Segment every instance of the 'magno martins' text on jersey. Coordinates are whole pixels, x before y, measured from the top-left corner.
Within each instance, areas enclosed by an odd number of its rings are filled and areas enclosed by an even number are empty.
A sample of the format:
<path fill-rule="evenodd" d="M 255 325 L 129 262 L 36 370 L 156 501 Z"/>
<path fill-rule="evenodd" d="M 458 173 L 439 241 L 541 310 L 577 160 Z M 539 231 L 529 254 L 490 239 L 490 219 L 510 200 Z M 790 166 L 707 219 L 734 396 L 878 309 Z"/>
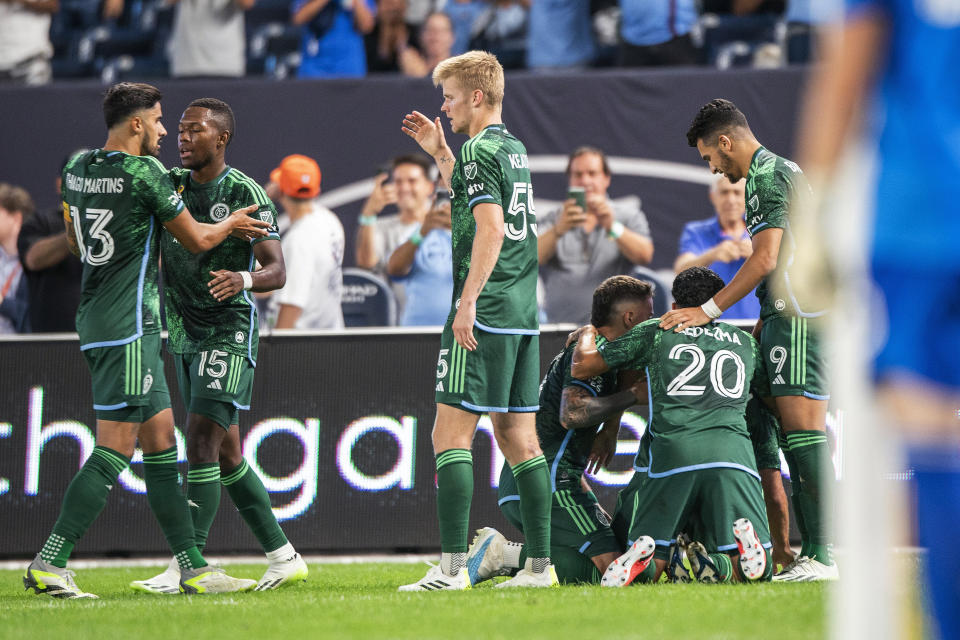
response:
<path fill-rule="evenodd" d="M 159 332 L 161 328 L 158 287 L 159 225 L 176 217 L 184 207 L 161 163 L 153 156 L 135 156 L 123 152 L 98 149 L 79 154 L 69 161 L 62 173 L 62 194 L 65 219 L 70 221 L 80 249 L 83 266 L 80 303 L 77 313 L 77 329 L 82 350 L 130 343 L 145 334 Z"/>
<path fill-rule="evenodd" d="M 168 233 L 163 233 L 162 248 L 165 297 L 169 335 L 168 347 L 172 353 L 186 354 L 217 350 L 248 358 L 252 365 L 256 364 L 259 331 L 258 316 L 251 292 L 242 290 L 227 300 L 217 301 L 209 292 L 207 284 L 213 277 L 210 272 L 221 270 L 252 271 L 255 263 L 253 246 L 264 239 L 279 240 L 276 224 L 277 214 L 273 204 L 260 186 L 235 168 L 227 167 L 221 175 L 206 183 L 193 182 L 190 171 L 178 168 L 171 170 L 170 176 L 192 216 L 200 223 L 218 223 L 238 209 L 257 204 L 258 210 L 248 215 L 271 223 L 268 236 L 249 241 L 231 236 L 209 251 L 193 254 Z"/>
<path fill-rule="evenodd" d="M 472 212 L 475 206 L 484 203 L 493 203 L 502 207 L 504 219 L 504 236 L 499 258 L 477 301 L 476 327 L 501 333 L 537 334 L 539 330 L 537 314 L 536 289 L 538 269 L 536 223 L 530 174 L 525 146 L 501 125 L 491 125 L 463 144 L 451 178 L 454 306 L 461 296 L 470 265 L 472 248 L 477 226 Z"/>

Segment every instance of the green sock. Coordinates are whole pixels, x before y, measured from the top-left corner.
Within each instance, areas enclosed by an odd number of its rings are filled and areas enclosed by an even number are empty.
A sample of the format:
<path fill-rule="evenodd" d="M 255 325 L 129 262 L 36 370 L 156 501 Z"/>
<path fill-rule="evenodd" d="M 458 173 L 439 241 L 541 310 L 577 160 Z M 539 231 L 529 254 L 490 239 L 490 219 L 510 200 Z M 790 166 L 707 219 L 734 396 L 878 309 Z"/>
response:
<path fill-rule="evenodd" d="M 541 455 L 511 466 L 515 479 L 520 500 L 520 510 L 528 555 L 532 558 L 549 558 L 551 538 L 551 517 L 552 497 L 549 473 L 544 457 Z"/>
<path fill-rule="evenodd" d="M 116 482 L 119 475 L 129 464 L 129 458 L 118 452 L 103 446 L 95 446 L 92 453 L 83 466 L 75 476 L 66 490 L 59 515 L 50 535 L 39 554 L 43 560 L 57 567 L 64 568 L 75 544 L 95 520 L 106 504 L 108 495 Z"/>
<path fill-rule="evenodd" d="M 809 542 L 804 554 L 828 566 L 833 564 L 827 526 L 833 477 L 833 469 L 830 459 L 829 445 L 824 431 L 813 430 L 787 432 L 786 436 L 791 452 L 797 463 L 797 470 L 802 482 L 802 492 L 798 501 L 808 533 Z"/>
<path fill-rule="evenodd" d="M 449 449 L 436 455 L 437 479 L 437 507 L 442 553 L 466 553 L 468 546 L 468 533 L 469 515 L 473 491 L 473 463 L 471 450 L 465 449 Z"/>
<path fill-rule="evenodd" d="M 221 482 L 226 488 L 239 513 L 255 536 L 265 552 L 271 552 L 283 546 L 288 542 L 273 513 L 269 496 L 259 476 L 251 470 L 245 459 L 240 464 L 221 478 Z"/>
<path fill-rule="evenodd" d="M 714 563 L 718 570 L 718 582 L 724 583 L 731 582 L 734 573 L 731 557 L 724 553 L 708 553 L 709 557 Z"/>
<path fill-rule="evenodd" d="M 788 444 L 785 441 L 782 445 L 783 452 L 790 472 L 791 482 L 791 494 L 790 498 L 797 527 L 801 537 L 801 546 L 800 555 L 803 556 L 807 555 L 809 543 L 809 535 L 800 505 L 802 501 L 803 482 L 801 480 L 797 461 L 790 449 Z"/>
<path fill-rule="evenodd" d="M 180 563 L 181 568 L 198 568 L 207 564 L 196 545 L 193 521 L 189 507 L 181 489 L 176 446 L 163 451 L 144 455 L 144 477 L 149 505 L 160 525 L 168 544 Z"/>
<path fill-rule="evenodd" d="M 188 471 L 188 479 L 187 496 L 191 511 L 194 528 L 194 535 L 197 547 L 202 550 L 205 546 L 209 531 L 218 510 L 221 492 L 220 479 L 220 468 L 218 462 L 191 464 Z"/>

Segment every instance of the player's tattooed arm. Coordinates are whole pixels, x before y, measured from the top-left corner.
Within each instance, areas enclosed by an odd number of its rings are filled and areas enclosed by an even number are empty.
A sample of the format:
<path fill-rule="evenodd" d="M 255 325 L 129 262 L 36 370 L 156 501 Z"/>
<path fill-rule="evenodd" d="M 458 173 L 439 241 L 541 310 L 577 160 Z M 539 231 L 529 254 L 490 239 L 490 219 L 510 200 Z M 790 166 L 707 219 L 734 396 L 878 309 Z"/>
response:
<path fill-rule="evenodd" d="M 581 331 L 574 351 L 571 372 L 572 376 L 579 379 L 586 379 L 605 372 L 610 369 L 597 349 L 596 344 L 596 329 L 589 325 Z"/>
<path fill-rule="evenodd" d="M 636 404 L 636 398 L 631 388 L 608 396 L 594 397 L 585 389 L 573 386 L 564 388 L 561 399 L 560 416 L 561 425 L 567 429 L 576 429 L 592 427 L 596 427 L 602 422 Z"/>
<path fill-rule="evenodd" d="M 282 288 L 285 283 L 285 268 L 280 241 L 271 239 L 260 242 L 254 245 L 254 255 L 261 268 L 250 272 L 252 284 L 251 290 L 255 292 L 262 292 L 271 291 Z M 207 284 L 210 294 L 218 301 L 228 300 L 243 290 L 243 278 L 240 273 L 227 270 L 210 271 L 212 278 Z"/>

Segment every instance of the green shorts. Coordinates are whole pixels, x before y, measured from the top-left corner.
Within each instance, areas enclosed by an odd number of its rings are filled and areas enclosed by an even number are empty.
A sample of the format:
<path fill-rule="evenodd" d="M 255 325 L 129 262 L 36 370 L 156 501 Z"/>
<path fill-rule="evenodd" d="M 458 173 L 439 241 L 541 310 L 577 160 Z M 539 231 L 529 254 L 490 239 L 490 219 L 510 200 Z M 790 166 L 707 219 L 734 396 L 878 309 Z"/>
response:
<path fill-rule="evenodd" d="M 473 352 L 466 351 L 454 339 L 450 320 L 444 327 L 437 368 L 436 403 L 452 405 L 474 413 L 501 412 L 536 412 L 539 407 L 540 360 L 539 355 L 539 336 L 492 333 L 475 328 L 474 332 L 478 345 Z"/>
<path fill-rule="evenodd" d="M 757 469 L 775 469 L 779 470 L 781 466 L 779 438 L 780 434 L 779 423 L 776 417 L 763 403 L 760 399 L 754 396 L 749 400 L 746 410 L 746 420 L 748 430 L 753 447 Z"/>
<path fill-rule="evenodd" d="M 692 527 L 694 532 L 686 531 L 694 540 L 699 539 L 711 553 L 735 551 L 737 547 L 732 528 L 736 519 L 745 518 L 750 520 L 760 541 L 766 548 L 770 548 L 770 538 L 761 484 L 758 478 L 741 470 L 719 467 L 686 472 L 660 478 L 646 478 L 629 506 L 635 514 L 628 536 L 628 541 L 633 541 L 644 535 L 652 537 L 656 543 L 656 557 L 667 560 L 670 544 L 675 541 L 677 534 Z"/>
<path fill-rule="evenodd" d="M 180 392 L 184 405 L 190 413 L 207 417 L 226 429 L 239 422 L 239 410 L 249 409 L 252 392 L 254 369 L 247 358 L 213 349 L 204 352 L 185 354 L 174 354 L 175 365 Z"/>
<path fill-rule="evenodd" d="M 822 336 L 819 323 L 808 319 L 789 316 L 773 316 L 764 319 L 761 331 L 760 348 L 766 365 L 771 397 L 802 396 L 820 400 L 829 400 L 829 373 L 826 358 L 826 345 Z"/>
<path fill-rule="evenodd" d="M 165 378 L 161 348 L 161 334 L 152 332 L 124 345 L 91 348 L 82 352 L 91 373 L 94 407 L 98 419 L 123 422 L 142 423 L 171 406 L 169 393 Z"/>
<path fill-rule="evenodd" d="M 551 548 L 563 548 L 573 550 L 589 558 L 611 552 L 622 553 L 624 549 L 617 541 L 612 531 L 610 521 L 601 508 L 594 494 L 580 490 L 560 489 L 553 493 L 551 515 Z M 499 498 L 498 502 L 504 516 L 519 530 L 523 532 L 522 522 L 519 507 L 519 498 L 514 478 L 507 464 L 500 476 Z"/>

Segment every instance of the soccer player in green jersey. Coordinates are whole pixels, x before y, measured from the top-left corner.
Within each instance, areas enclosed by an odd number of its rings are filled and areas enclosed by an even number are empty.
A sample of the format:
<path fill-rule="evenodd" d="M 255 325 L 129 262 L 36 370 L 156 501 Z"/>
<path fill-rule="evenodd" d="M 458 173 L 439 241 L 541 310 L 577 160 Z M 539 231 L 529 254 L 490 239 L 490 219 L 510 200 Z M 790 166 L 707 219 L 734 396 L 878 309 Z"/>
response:
<path fill-rule="evenodd" d="M 156 156 L 166 132 L 161 122 L 160 91 L 146 84 L 121 83 L 107 90 L 102 106 L 109 136 L 103 148 L 78 154 L 64 167 L 62 193 L 68 241 L 83 263 L 81 298 L 76 320 L 81 350 L 90 369 L 97 422 L 95 448 L 66 491 L 59 516 L 48 539 L 24 575 L 25 588 L 62 598 L 95 597 L 80 590 L 65 566 L 75 544 L 102 511 L 111 488 L 130 461 L 138 438 L 144 454 L 144 471 L 148 499 L 181 569 L 180 590 L 196 593 L 246 590 L 257 584 L 251 580 L 237 580 L 208 565 L 196 544 L 188 505 L 179 487 L 173 419 L 160 349 L 160 322 L 157 272 L 160 224 L 193 253 L 211 250 L 234 232 L 249 238 L 265 236 L 267 223 L 249 216 L 250 207 L 235 211 L 216 224 L 199 224 L 190 214 Z"/>
<path fill-rule="evenodd" d="M 516 478 L 529 559 L 517 576 L 497 586 L 554 586 L 558 580 L 549 559 L 551 498 L 549 473 L 536 436 L 535 413 L 538 408 L 539 355 L 536 285 L 538 272 L 536 222 L 526 148 L 502 125 L 503 68 L 490 53 L 474 51 L 442 61 L 433 71 L 434 84 L 442 85 L 444 101 L 441 110 L 448 116 L 453 132 L 470 136 L 456 157 L 446 142 L 439 116 L 434 121 L 415 111 L 405 116 L 402 129 L 435 159 L 444 183 L 451 190 L 454 291 L 451 311 L 443 331 L 436 378 L 437 413 L 432 437 L 437 464 L 438 514 L 442 553 L 441 562 L 422 579 L 400 590 L 467 589 L 471 584 L 465 564 L 468 541 L 468 519 L 473 490 L 472 440 L 481 413 L 490 413 L 497 441 Z"/>
<path fill-rule="evenodd" d="M 636 326 L 617 340 L 597 346 L 592 326 L 582 332 L 573 355 L 572 375 L 583 381 L 612 369 L 644 370 L 649 386 L 650 417 L 646 428 L 652 436 L 648 450 L 646 477 L 639 492 L 629 535 L 630 548 L 609 567 L 601 582 L 605 586 L 625 586 L 641 574 L 655 581 L 666 567 L 670 545 L 678 529 L 692 518 L 699 522 L 704 540 L 682 545 L 697 579 L 710 582 L 769 579 L 773 565 L 766 550 L 770 545 L 760 479 L 744 415 L 751 390 L 762 391 L 767 382 L 757 343 L 749 334 L 719 321 L 704 327 L 688 327 L 681 332 L 664 331 L 656 318 Z M 711 270 L 695 266 L 678 274 L 673 283 L 674 308 L 698 307 L 723 288 L 723 280 Z M 652 557 L 656 570 L 648 571 Z"/>
<path fill-rule="evenodd" d="M 272 291 L 285 285 L 285 269 L 276 224 L 276 209 L 261 187 L 239 170 L 226 164 L 224 152 L 236 134 L 236 119 L 229 104 L 212 97 L 192 101 L 179 120 L 178 146 L 183 167 L 171 170 L 170 175 L 181 196 L 197 222 L 215 222 L 235 207 L 256 206 L 255 216 L 271 224 L 267 236 L 250 241 L 231 237 L 207 253 L 192 255 L 171 234 L 163 234 L 161 243 L 169 337 L 168 348 L 175 358 L 178 383 L 187 412 L 188 499 L 192 509 L 197 544 L 202 550 L 220 504 L 221 482 L 268 557 L 269 567 L 255 589 L 265 590 L 305 580 L 308 567 L 287 540 L 272 511 L 270 500 L 261 480 L 242 457 L 239 433 L 239 410 L 249 409 L 258 347 L 258 317 L 250 291 Z M 148 580 L 131 582 L 132 588 L 153 593 L 174 593 L 180 574 L 178 563 L 172 562 L 164 572 Z"/>
<path fill-rule="evenodd" d="M 754 251 L 729 283 L 701 307 L 682 308 L 663 315 L 660 327 L 678 330 L 703 325 L 721 316 L 721 312 L 756 288 L 761 304 L 760 347 L 766 362 L 770 386 L 785 437 L 784 454 L 790 468 L 793 490 L 792 499 L 802 540 L 801 554 L 773 579 L 788 581 L 832 580 L 838 578 L 838 569 L 833 560 L 828 528 L 829 500 L 835 480 L 825 428 L 829 394 L 826 349 L 821 326 L 825 310 L 810 308 L 791 287 L 791 270 L 800 240 L 791 231 L 791 202 L 809 194 L 809 187 L 799 166 L 765 149 L 754 136 L 743 113 L 728 100 L 716 99 L 701 107 L 686 136 L 715 173 L 723 173 L 731 182 L 746 178 L 746 220 Z"/>
<path fill-rule="evenodd" d="M 540 386 L 540 407 L 536 420 L 537 434 L 550 471 L 551 489 L 553 493 L 550 555 L 561 583 L 599 583 L 601 575 L 624 550 L 612 531 L 609 518 L 584 480 L 585 471 L 606 465 L 615 452 L 622 411 L 646 399 L 645 381 L 636 381 L 636 388 L 621 381 L 618 391 L 617 372 L 609 372 L 583 381 L 572 377 L 570 369 L 575 344 L 571 343 L 554 358 Z M 594 289 L 591 322 L 596 328 L 598 344 L 618 338 L 635 325 L 653 316 L 652 289 L 648 283 L 623 275 L 610 277 Z M 524 565 L 526 552 L 522 544 L 510 542 L 494 528 L 486 527 L 479 531 L 468 552 L 467 567 L 472 584 L 500 575 L 513 573 Z M 512 470 L 505 464 L 499 480 L 499 505 L 504 516 L 522 532 L 523 525 L 518 506 L 519 497 Z"/>

